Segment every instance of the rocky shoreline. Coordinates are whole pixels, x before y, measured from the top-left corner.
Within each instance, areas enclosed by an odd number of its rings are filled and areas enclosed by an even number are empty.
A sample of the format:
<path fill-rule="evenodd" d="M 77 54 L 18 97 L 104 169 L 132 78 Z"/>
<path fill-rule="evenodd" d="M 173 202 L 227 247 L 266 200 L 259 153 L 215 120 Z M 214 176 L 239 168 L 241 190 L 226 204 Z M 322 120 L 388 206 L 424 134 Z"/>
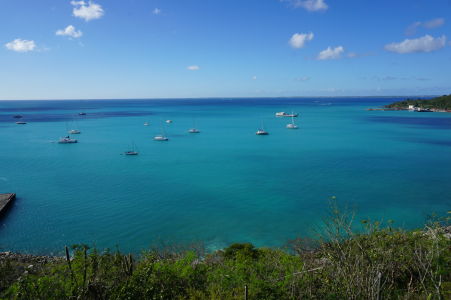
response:
<path fill-rule="evenodd" d="M 25 254 L 15 253 L 8 251 L 6 252 L 0 252 L 0 293 L 5 289 L 15 282 L 30 274 L 39 274 L 40 272 L 46 265 L 64 262 L 64 257 Z"/>
<path fill-rule="evenodd" d="M 7 252 L 0 252 L 0 262 L 4 261 L 8 261 L 13 262 L 20 264 L 30 264 L 41 265 L 49 263 L 58 262 L 64 261 L 64 257 L 39 255 L 25 254 L 16 253 L 9 251 L 5 251 Z"/>

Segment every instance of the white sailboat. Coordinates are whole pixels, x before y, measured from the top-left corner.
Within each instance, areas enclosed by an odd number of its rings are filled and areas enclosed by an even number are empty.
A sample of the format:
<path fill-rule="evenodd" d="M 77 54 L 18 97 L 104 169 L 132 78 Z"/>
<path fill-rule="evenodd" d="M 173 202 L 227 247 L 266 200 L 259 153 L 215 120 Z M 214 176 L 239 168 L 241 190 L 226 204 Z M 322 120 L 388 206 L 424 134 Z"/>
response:
<path fill-rule="evenodd" d="M 269 135 L 269 132 L 265 131 L 263 121 L 261 123 L 261 128 L 258 129 L 256 133 L 256 135 Z"/>
<path fill-rule="evenodd" d="M 81 132 L 80 130 L 76 129 L 74 129 L 68 130 L 68 125 L 66 122 L 66 128 L 68 133 L 71 134 L 80 134 Z M 75 120 L 73 123 L 75 124 Z M 78 126 L 73 126 L 76 127 Z"/>
<path fill-rule="evenodd" d="M 153 140 L 158 141 L 166 141 L 170 140 L 166 137 L 163 125 L 161 126 L 162 132 L 162 134 L 154 136 Z"/>
<path fill-rule="evenodd" d="M 298 127 L 295 123 L 294 121 L 294 117 L 292 115 L 292 122 L 286 125 L 286 128 L 291 129 L 298 129 Z"/>
<path fill-rule="evenodd" d="M 195 120 L 193 120 L 193 127 L 188 130 L 189 133 L 200 133 L 200 132 L 196 127 Z"/>

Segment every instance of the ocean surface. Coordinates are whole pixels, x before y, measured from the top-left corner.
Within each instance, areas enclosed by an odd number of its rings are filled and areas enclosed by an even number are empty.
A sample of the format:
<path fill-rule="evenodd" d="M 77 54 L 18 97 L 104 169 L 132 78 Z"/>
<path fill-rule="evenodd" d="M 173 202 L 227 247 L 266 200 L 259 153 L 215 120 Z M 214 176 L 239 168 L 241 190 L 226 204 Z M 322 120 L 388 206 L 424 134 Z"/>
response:
<path fill-rule="evenodd" d="M 201 242 L 210 250 L 221 248 L 233 242 L 251 242 L 258 246 L 282 246 L 290 239 L 302 236 L 314 237 L 328 213 L 329 203 L 333 196 L 340 205 L 351 207 L 356 213 L 356 219 L 395 220 L 395 225 L 410 228 L 422 226 L 430 214 L 447 212 L 451 207 L 451 114 L 398 111 L 366 111 L 402 99 L 398 98 L 257 98 L 251 99 L 110 100 L 56 101 L 0 101 L 0 193 L 15 192 L 18 196 L 12 207 L 0 220 L 0 250 L 50 254 L 60 253 L 66 244 L 85 243 L 101 248 L 116 248 L 137 253 L 143 249 L 164 244 Z M 273 115 L 278 111 L 297 112 L 298 131 L 285 128 L 291 118 L 277 118 Z M 57 144 L 58 139 L 74 128 L 81 130 L 77 144 Z M 139 151 L 138 157 L 121 155 L 134 143 Z M 162 143 L 151 139 L 163 130 L 170 140 Z M 16 125 L 13 115 L 21 114 L 27 125 Z M 269 136 L 254 135 L 262 123 Z M 202 132 L 198 134 L 187 133 L 194 124 Z M 174 120 L 170 125 L 163 122 L 168 119 Z"/>

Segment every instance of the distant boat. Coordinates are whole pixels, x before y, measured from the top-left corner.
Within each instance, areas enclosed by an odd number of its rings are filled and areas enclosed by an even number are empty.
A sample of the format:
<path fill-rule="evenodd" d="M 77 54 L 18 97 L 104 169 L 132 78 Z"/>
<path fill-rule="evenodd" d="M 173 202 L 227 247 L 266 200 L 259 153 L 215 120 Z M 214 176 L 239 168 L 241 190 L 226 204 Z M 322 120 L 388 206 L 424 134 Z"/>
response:
<path fill-rule="evenodd" d="M 188 130 L 189 133 L 200 133 L 200 132 L 196 127 L 195 121 L 193 119 L 193 127 Z"/>
<path fill-rule="evenodd" d="M 15 123 L 21 125 L 27 124 L 28 123 L 23 121 L 19 121 Z"/>
<path fill-rule="evenodd" d="M 20 115 L 14 115 L 13 118 L 21 118 L 24 116 Z"/>
<path fill-rule="evenodd" d="M 292 112 L 291 114 L 284 112 L 276 112 L 275 115 L 277 117 L 298 117 L 298 114 L 296 114 Z"/>
<path fill-rule="evenodd" d="M 415 112 L 432 112 L 434 111 L 429 108 L 417 108 L 419 109 L 415 110 Z"/>
<path fill-rule="evenodd" d="M 70 136 L 65 136 L 67 137 L 63 137 L 59 139 L 58 143 L 63 144 L 75 143 L 79 142 L 75 139 L 70 138 Z"/>
<path fill-rule="evenodd" d="M 169 120 L 164 121 L 169 124 L 170 123 L 172 123 L 172 120 L 171 120 L 167 119 Z"/>
<path fill-rule="evenodd" d="M 165 136 L 165 133 L 163 125 L 161 126 L 162 132 L 162 134 L 154 136 L 153 140 L 158 141 L 166 141 L 170 140 Z"/>
<path fill-rule="evenodd" d="M 144 122 L 143 126 L 144 125 L 145 126 L 149 126 L 149 123 L 148 122 Z"/>
<path fill-rule="evenodd" d="M 153 140 L 158 141 L 167 141 L 169 140 L 166 136 L 162 135 L 158 135 L 154 136 Z"/>
<path fill-rule="evenodd" d="M 86 115 L 86 113 L 84 112 L 80 112 L 79 115 Z"/>
<path fill-rule="evenodd" d="M 269 135 L 269 132 L 268 132 L 264 130 L 264 125 L 262 120 L 261 128 L 258 129 L 256 133 L 256 135 Z"/>
<path fill-rule="evenodd" d="M 294 117 L 292 117 L 292 122 L 286 125 L 286 128 L 291 129 L 298 129 L 298 127 L 295 123 L 294 121 Z"/>
<path fill-rule="evenodd" d="M 132 143 L 132 149 L 123 153 L 126 155 L 130 155 L 131 156 L 137 155 L 140 153 L 134 148 L 136 148 L 134 143 Z"/>
<path fill-rule="evenodd" d="M 81 131 L 77 129 L 73 129 L 69 130 L 68 124 L 66 121 L 66 129 L 69 134 L 80 134 L 81 132 Z M 75 120 L 74 123 L 75 125 Z M 73 126 L 76 127 L 78 126 Z"/>

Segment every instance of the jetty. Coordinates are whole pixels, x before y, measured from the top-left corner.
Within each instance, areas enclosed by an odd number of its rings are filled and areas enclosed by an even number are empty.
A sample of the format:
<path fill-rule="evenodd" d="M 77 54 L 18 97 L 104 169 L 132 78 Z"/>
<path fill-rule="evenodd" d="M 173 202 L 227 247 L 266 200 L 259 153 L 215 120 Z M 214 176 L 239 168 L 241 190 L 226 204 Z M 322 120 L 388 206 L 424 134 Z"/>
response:
<path fill-rule="evenodd" d="M 16 196 L 16 194 L 14 193 L 7 193 L 5 194 L 0 194 L 0 215 L 6 211 L 12 201 L 15 200 Z"/>

